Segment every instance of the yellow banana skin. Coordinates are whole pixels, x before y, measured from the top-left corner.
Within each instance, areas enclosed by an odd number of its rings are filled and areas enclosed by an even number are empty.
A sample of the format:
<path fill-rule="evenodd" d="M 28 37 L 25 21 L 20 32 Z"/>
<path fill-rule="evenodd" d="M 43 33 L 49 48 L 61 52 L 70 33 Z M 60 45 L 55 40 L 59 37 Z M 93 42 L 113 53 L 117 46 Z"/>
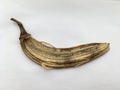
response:
<path fill-rule="evenodd" d="M 56 68 L 54 69 L 66 68 L 79 66 L 93 60 L 98 57 L 102 56 L 104 54 L 109 51 L 110 47 L 109 49 L 109 43 L 93 43 L 81 45 L 73 47 L 67 48 L 57 48 L 52 45 L 42 41 L 41 42 L 36 40 L 28 33 L 26 31 L 23 26 L 21 22 L 13 18 L 11 18 L 11 20 L 16 22 L 18 25 L 20 29 L 20 42 L 22 49 L 26 55 L 27 56 L 33 61 L 45 68 L 48 69 Z"/>

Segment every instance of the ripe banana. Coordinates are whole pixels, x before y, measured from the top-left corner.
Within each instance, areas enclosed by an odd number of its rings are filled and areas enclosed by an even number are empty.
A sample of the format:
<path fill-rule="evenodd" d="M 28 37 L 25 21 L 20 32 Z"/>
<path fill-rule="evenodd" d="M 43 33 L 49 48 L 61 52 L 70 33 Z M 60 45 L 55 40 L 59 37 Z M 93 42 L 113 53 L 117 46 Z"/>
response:
<path fill-rule="evenodd" d="M 47 69 L 55 68 L 57 69 L 62 68 L 66 68 L 79 66 L 93 60 L 94 59 L 100 56 L 101 56 L 106 53 L 109 49 L 109 43 L 93 43 L 81 45 L 73 47 L 67 48 L 57 48 L 52 45 L 45 42 L 40 42 L 36 40 L 28 33 L 26 31 L 24 28 L 24 27 L 21 22 L 13 18 L 11 18 L 11 20 L 15 21 L 18 25 L 20 29 L 20 43 L 23 50 L 26 55 L 27 56 L 32 60 L 43 67 Z"/>

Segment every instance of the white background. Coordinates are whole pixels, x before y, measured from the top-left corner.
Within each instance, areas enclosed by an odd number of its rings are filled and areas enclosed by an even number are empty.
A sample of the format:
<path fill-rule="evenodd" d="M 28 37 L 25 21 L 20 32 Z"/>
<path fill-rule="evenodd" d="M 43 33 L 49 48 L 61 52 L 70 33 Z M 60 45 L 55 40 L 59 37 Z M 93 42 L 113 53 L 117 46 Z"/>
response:
<path fill-rule="evenodd" d="M 120 32 L 120 0 L 0 0 L 0 90 L 120 90 Z M 46 70 L 44 69 L 27 58 L 22 51 L 19 42 L 19 29 L 15 23 L 9 20 L 13 17 L 21 21 L 22 21 L 27 31 L 32 34 L 32 36 L 39 40 L 45 41 L 50 43 L 57 47 L 68 47 L 75 46 L 81 44 L 97 42 L 107 42 L 111 43 L 111 49 L 106 55 L 80 67 L 67 69 L 57 70 Z"/>

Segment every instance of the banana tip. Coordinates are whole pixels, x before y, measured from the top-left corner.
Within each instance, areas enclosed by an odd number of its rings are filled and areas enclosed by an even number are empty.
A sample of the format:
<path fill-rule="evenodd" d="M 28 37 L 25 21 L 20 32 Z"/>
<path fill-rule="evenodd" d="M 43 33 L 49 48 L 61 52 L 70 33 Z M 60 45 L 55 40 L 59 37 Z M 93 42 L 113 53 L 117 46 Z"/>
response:
<path fill-rule="evenodd" d="M 109 46 L 110 46 L 110 43 L 105 43 Z"/>
<path fill-rule="evenodd" d="M 9 20 L 16 21 L 16 19 L 12 18 Z"/>

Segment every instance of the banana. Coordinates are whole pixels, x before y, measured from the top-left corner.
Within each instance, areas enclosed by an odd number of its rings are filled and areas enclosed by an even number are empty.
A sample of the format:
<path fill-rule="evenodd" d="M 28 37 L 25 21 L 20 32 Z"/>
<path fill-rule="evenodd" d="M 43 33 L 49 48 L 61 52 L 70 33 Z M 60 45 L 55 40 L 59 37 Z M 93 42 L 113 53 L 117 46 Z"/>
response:
<path fill-rule="evenodd" d="M 23 24 L 19 21 L 13 18 L 11 18 L 11 20 L 17 23 L 20 29 L 20 38 L 19 36 L 21 46 L 23 51 L 30 59 L 43 67 L 47 69 L 51 69 L 56 68 L 54 69 L 66 68 L 79 66 L 93 60 L 98 57 L 102 56 L 104 54 L 109 51 L 109 43 L 91 43 L 77 46 L 68 48 L 57 48 L 52 45 L 47 43 L 43 41 L 38 41 L 31 36 L 31 34 L 27 33 L 25 29 L 24 28 Z"/>

